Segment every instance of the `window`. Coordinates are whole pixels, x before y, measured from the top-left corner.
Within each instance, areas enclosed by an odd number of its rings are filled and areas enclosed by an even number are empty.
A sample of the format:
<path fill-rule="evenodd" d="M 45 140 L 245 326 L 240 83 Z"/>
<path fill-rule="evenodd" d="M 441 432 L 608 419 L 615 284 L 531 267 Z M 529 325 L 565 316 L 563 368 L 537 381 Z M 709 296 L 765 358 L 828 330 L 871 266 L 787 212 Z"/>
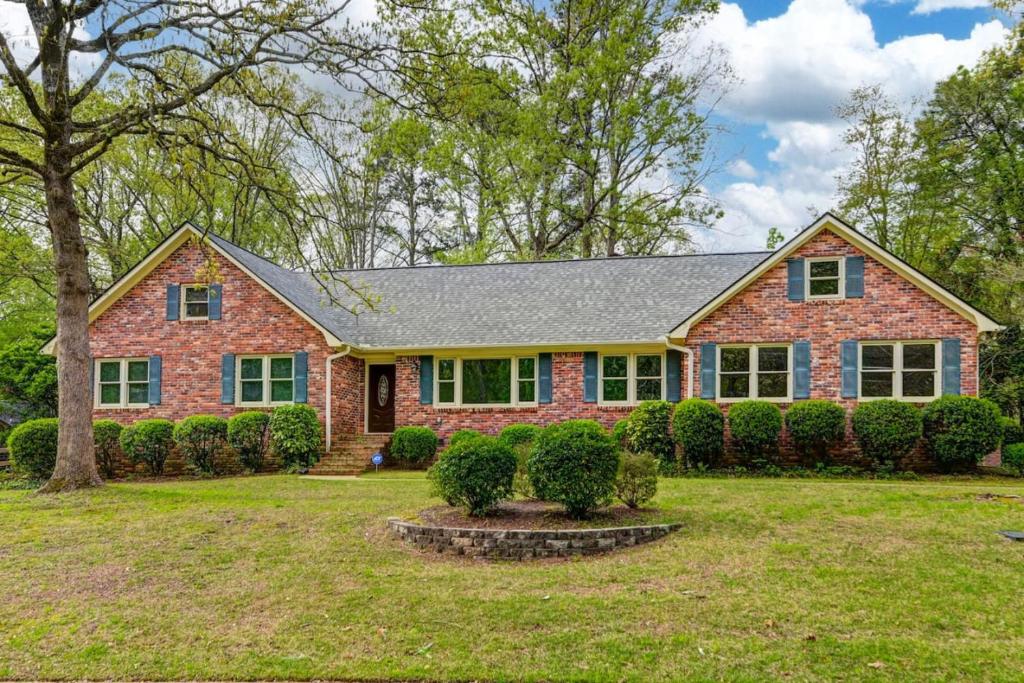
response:
<path fill-rule="evenodd" d="M 791 347 L 787 345 L 754 345 L 750 346 L 725 346 L 719 348 L 718 367 L 718 398 L 725 401 L 758 398 L 767 400 L 788 401 L 791 397 Z"/>
<path fill-rule="evenodd" d="M 641 401 L 652 400 L 660 400 L 664 398 L 664 358 L 662 354 L 601 355 L 599 366 L 599 401 L 603 404 L 630 404 Z"/>
<path fill-rule="evenodd" d="M 143 407 L 149 405 L 149 361 L 145 359 L 106 359 L 97 361 L 96 382 L 95 392 L 97 397 L 97 405 L 101 407 Z"/>
<path fill-rule="evenodd" d="M 533 405 L 537 400 L 537 356 L 522 357 L 492 358 L 441 358 L 436 361 L 435 400 L 436 405 L 489 406 Z"/>
<path fill-rule="evenodd" d="M 806 298 L 810 300 L 817 299 L 843 298 L 844 278 L 844 258 L 812 258 L 807 260 L 808 270 L 806 281 L 807 285 Z"/>
<path fill-rule="evenodd" d="M 239 404 L 244 405 L 272 405 L 292 402 L 294 398 L 294 370 L 293 357 L 289 356 L 269 356 L 239 357 L 237 371 Z"/>
<path fill-rule="evenodd" d="M 209 288 L 204 285 L 185 285 L 182 287 L 184 294 L 182 301 L 183 308 L 181 316 L 183 320 L 205 320 L 209 318 Z"/>
<path fill-rule="evenodd" d="M 861 344 L 860 353 L 860 397 L 865 398 L 893 398 L 911 400 L 931 400 L 939 394 L 939 346 L 937 342 L 915 342 L 874 342 Z"/>

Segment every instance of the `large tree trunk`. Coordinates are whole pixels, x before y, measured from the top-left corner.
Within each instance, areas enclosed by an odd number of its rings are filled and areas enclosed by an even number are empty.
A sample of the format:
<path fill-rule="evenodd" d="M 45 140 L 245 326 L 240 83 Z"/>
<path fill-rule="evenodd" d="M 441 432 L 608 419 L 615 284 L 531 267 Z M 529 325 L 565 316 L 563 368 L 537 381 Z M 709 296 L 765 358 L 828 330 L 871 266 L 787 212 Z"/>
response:
<path fill-rule="evenodd" d="M 57 348 L 59 429 L 56 465 L 51 478 L 39 491 L 56 492 L 100 485 L 101 481 L 96 466 L 93 443 L 88 326 L 89 285 L 86 250 L 80 227 L 79 213 L 75 201 L 69 161 L 59 151 L 47 150 L 44 184 L 57 276 Z"/>

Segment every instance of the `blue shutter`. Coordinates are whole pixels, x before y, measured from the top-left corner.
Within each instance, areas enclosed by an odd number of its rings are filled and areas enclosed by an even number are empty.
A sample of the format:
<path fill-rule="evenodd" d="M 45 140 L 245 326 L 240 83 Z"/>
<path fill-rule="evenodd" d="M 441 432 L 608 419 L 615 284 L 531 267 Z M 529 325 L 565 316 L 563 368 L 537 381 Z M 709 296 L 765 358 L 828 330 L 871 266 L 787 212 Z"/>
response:
<path fill-rule="evenodd" d="M 717 355 L 716 344 L 712 343 L 703 343 L 701 346 L 700 375 L 701 381 L 701 398 L 714 400 L 716 393 L 716 373 Z"/>
<path fill-rule="evenodd" d="M 858 398 L 858 362 L 859 346 L 857 340 L 846 340 L 841 342 L 841 398 Z"/>
<path fill-rule="evenodd" d="M 584 374 L 583 401 L 586 403 L 596 403 L 598 395 L 598 356 L 597 352 L 584 352 Z"/>
<path fill-rule="evenodd" d="M 948 338 L 942 340 L 942 395 L 959 395 L 961 391 L 961 375 L 960 352 L 961 343 L 959 338 Z"/>
<path fill-rule="evenodd" d="M 788 288 L 787 286 L 788 298 L 791 301 L 802 301 L 804 298 L 804 287 L 805 267 L 803 259 L 791 259 L 787 261 L 788 277 Z"/>
<path fill-rule="evenodd" d="M 678 350 L 670 349 L 666 353 L 666 399 L 671 402 L 678 402 L 680 399 L 680 380 L 681 354 Z"/>
<path fill-rule="evenodd" d="M 295 403 L 307 403 L 308 399 L 308 353 L 304 351 L 300 351 L 293 354 L 294 389 L 294 397 L 293 399 Z"/>
<path fill-rule="evenodd" d="M 150 356 L 149 360 L 148 377 L 149 381 L 148 390 L 149 391 L 148 402 L 151 405 L 159 405 L 161 400 L 162 361 L 160 356 Z"/>
<path fill-rule="evenodd" d="M 166 289 L 167 293 L 166 302 L 166 320 L 178 320 L 180 307 L 179 299 L 180 289 L 178 285 L 174 284 L 169 284 Z"/>
<path fill-rule="evenodd" d="M 211 284 L 208 289 L 208 318 L 211 320 L 217 320 L 221 319 L 222 303 L 222 284 Z"/>
<path fill-rule="evenodd" d="M 222 354 L 221 404 L 235 404 L 235 354 Z"/>
<path fill-rule="evenodd" d="M 793 399 L 810 399 L 811 362 L 811 345 L 810 341 L 797 341 L 793 343 Z"/>
<path fill-rule="evenodd" d="M 845 263 L 845 278 L 846 282 L 845 291 L 846 298 L 862 298 L 864 295 L 864 256 L 847 256 Z"/>
<path fill-rule="evenodd" d="M 419 357 L 420 371 L 420 404 L 433 404 L 433 385 L 434 357 L 430 355 L 424 355 Z"/>
<path fill-rule="evenodd" d="M 538 403 L 543 404 L 550 404 L 552 401 L 552 353 L 540 353 L 538 356 Z"/>

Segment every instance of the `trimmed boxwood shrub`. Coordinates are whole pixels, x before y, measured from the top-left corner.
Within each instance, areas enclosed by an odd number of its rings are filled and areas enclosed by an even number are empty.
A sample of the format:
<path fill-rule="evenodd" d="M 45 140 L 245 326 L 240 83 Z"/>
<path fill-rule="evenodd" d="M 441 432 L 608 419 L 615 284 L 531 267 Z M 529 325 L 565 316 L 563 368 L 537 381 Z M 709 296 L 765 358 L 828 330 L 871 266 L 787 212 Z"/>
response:
<path fill-rule="evenodd" d="M 433 485 L 435 494 L 450 504 L 464 507 L 471 516 L 480 516 L 487 514 L 501 501 L 511 497 L 517 465 L 516 457 L 511 447 L 494 437 L 482 436 L 471 437 L 465 436 L 445 450 L 437 462 L 428 470 L 428 477 Z"/>
<path fill-rule="evenodd" d="M 673 404 L 667 401 L 643 401 L 629 415 L 626 428 L 626 442 L 628 449 L 635 453 L 648 453 L 665 463 L 675 461 L 675 446 L 670 433 L 670 423 L 672 415 Z"/>
<path fill-rule="evenodd" d="M 614 486 L 616 497 L 631 508 L 637 508 L 653 499 L 657 491 L 657 479 L 659 460 L 648 454 L 636 454 L 625 452 L 620 455 L 618 470 Z"/>
<path fill-rule="evenodd" d="M 539 426 L 531 424 L 513 424 L 505 427 L 501 430 L 498 438 L 504 443 L 512 448 L 524 444 L 532 444 L 542 430 Z"/>
<path fill-rule="evenodd" d="M 690 398 L 678 404 L 673 417 L 673 437 L 682 449 L 682 454 L 688 467 L 713 467 L 717 465 L 724 451 L 724 417 L 719 407 L 712 403 L 698 398 Z"/>
<path fill-rule="evenodd" d="M 175 425 L 173 433 L 174 440 L 185 460 L 187 467 L 196 474 L 207 476 L 215 474 L 215 457 L 225 444 L 227 438 L 228 422 L 223 418 L 211 415 L 194 415 L 183 419 Z"/>
<path fill-rule="evenodd" d="M 168 420 L 162 419 L 144 419 L 133 423 L 122 430 L 119 439 L 121 447 L 126 456 L 134 463 L 144 463 L 151 474 L 158 475 L 163 472 L 164 466 L 173 446 L 174 424 Z"/>
<path fill-rule="evenodd" d="M 464 439 L 474 438 L 482 435 L 479 431 L 472 429 L 459 429 L 450 436 L 448 443 L 448 448 L 455 445 Z"/>
<path fill-rule="evenodd" d="M 424 463 L 432 461 L 437 453 L 438 443 L 438 437 L 430 428 L 422 426 L 407 426 L 397 428 L 393 433 L 388 453 L 394 458 L 410 463 Z"/>
<path fill-rule="evenodd" d="M 909 403 L 887 399 L 859 403 L 852 416 L 852 427 L 854 435 L 863 455 L 873 460 L 880 469 L 894 469 L 906 455 L 910 453 L 922 435 L 922 417 L 920 409 Z"/>
<path fill-rule="evenodd" d="M 47 479 L 52 475 L 56 460 L 58 433 L 58 418 L 41 418 L 26 421 L 14 427 L 8 435 L 7 445 L 12 466 L 15 472 L 27 478 L 40 480 Z"/>
<path fill-rule="evenodd" d="M 807 461 L 827 463 L 829 459 L 829 449 L 843 442 L 846 428 L 846 414 L 844 408 L 827 400 L 813 399 L 795 403 L 785 412 L 785 423 L 795 448 Z"/>
<path fill-rule="evenodd" d="M 944 396 L 929 404 L 923 409 L 924 437 L 928 452 L 943 469 L 949 471 L 973 468 L 988 454 L 997 448 L 1002 438 L 1001 416 L 998 407 L 991 401 L 969 396 Z"/>
<path fill-rule="evenodd" d="M 1018 421 L 1010 417 L 1002 417 L 1002 424 L 1003 438 L 1002 443 L 1005 445 L 1020 443 L 1024 443 L 1024 429 Z"/>
<path fill-rule="evenodd" d="M 270 421 L 271 439 L 272 447 L 286 469 L 306 469 L 318 461 L 322 446 L 321 429 L 315 410 L 307 404 L 289 404 L 276 407 L 272 412 Z"/>
<path fill-rule="evenodd" d="M 617 421 L 613 426 L 611 433 L 613 438 L 617 444 L 624 448 L 628 447 L 627 444 L 627 432 L 629 423 L 628 419 L 624 418 Z"/>
<path fill-rule="evenodd" d="M 258 472 L 261 468 L 270 443 L 270 414 L 260 411 L 246 411 L 232 416 L 227 422 L 227 441 L 237 453 L 241 465 L 247 472 Z"/>
<path fill-rule="evenodd" d="M 746 400 L 734 404 L 729 408 L 728 419 L 731 436 L 739 454 L 744 457 L 749 465 L 759 467 L 772 463 L 777 455 L 779 438 L 782 426 L 782 413 L 776 404 L 762 400 Z"/>
<path fill-rule="evenodd" d="M 531 484 L 539 497 L 544 500 L 560 503 L 572 517 L 586 517 L 592 510 L 609 502 L 614 490 L 614 483 L 618 468 L 618 449 L 610 434 L 596 422 L 591 420 L 570 420 L 545 428 L 534 443 L 534 448 L 528 463 L 528 471 Z"/>
<path fill-rule="evenodd" d="M 1019 442 L 1002 446 L 1002 467 L 1018 476 L 1024 476 L 1024 442 Z"/>
<path fill-rule="evenodd" d="M 93 422 L 94 447 L 97 464 L 102 475 L 108 479 L 113 478 L 116 474 L 116 464 L 120 449 L 119 439 L 123 426 L 116 421 L 106 419 Z"/>

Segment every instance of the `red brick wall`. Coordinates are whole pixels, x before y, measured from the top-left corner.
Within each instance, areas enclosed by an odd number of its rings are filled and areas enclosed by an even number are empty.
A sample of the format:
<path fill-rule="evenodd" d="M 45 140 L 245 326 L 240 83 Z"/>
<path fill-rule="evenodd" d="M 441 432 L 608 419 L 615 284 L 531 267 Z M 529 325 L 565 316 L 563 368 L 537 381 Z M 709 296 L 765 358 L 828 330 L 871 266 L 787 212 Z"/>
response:
<path fill-rule="evenodd" d="M 365 400 L 364 383 L 364 360 L 350 356 L 345 356 L 334 361 L 332 372 L 332 441 L 336 441 L 340 434 L 364 433 L 364 416 Z"/>
<path fill-rule="evenodd" d="M 785 262 L 776 266 L 716 311 L 693 327 L 685 343 L 694 350 L 695 367 L 700 368 L 700 344 L 786 342 L 809 339 L 811 343 L 811 397 L 836 401 L 851 410 L 858 402 L 840 397 L 841 366 L 840 359 L 840 342 L 844 340 L 906 340 L 957 337 L 961 339 L 961 392 L 972 395 L 977 393 L 977 358 L 978 336 L 976 326 L 871 257 L 865 255 L 864 298 L 790 302 L 787 297 L 787 267 Z M 860 250 L 826 229 L 796 252 L 793 257 L 864 255 Z M 694 373 L 694 396 L 701 396 L 699 371 Z M 857 459 L 856 449 L 851 449 L 844 455 L 851 460 Z"/>

